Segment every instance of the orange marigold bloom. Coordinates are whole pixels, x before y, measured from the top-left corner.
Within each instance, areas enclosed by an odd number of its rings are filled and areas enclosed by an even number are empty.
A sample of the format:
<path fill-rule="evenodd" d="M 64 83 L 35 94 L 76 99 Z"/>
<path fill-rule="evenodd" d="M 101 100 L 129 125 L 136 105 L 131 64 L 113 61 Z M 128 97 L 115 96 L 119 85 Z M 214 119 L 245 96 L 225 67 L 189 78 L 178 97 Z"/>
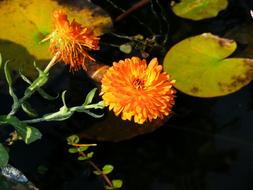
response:
<path fill-rule="evenodd" d="M 99 50 L 99 37 L 95 36 L 92 29 L 83 26 L 74 20 L 70 23 L 67 16 L 63 10 L 56 10 L 53 14 L 53 25 L 54 29 L 53 32 L 48 35 L 42 42 L 50 40 L 50 45 L 49 49 L 54 55 L 59 52 L 60 53 L 59 60 L 63 61 L 70 66 L 70 71 L 74 71 L 82 68 L 86 70 L 85 62 L 87 57 L 89 60 L 96 61 L 86 52 L 89 50 Z"/>
<path fill-rule="evenodd" d="M 146 120 L 151 121 L 157 118 L 162 118 L 170 114 L 172 106 L 174 105 L 174 98 L 175 90 L 171 88 L 175 81 L 170 79 L 170 76 L 164 72 L 162 72 L 162 66 L 158 64 L 157 58 L 152 59 L 148 66 L 147 65 L 146 60 L 142 60 L 137 57 L 133 57 L 130 59 L 120 60 L 118 63 L 114 62 L 112 67 L 109 68 L 102 80 L 102 85 L 101 94 L 106 106 L 109 106 L 109 110 L 113 110 L 117 117 L 122 112 L 121 116 L 123 120 L 131 120 L 133 116 L 135 122 L 142 125 Z"/>

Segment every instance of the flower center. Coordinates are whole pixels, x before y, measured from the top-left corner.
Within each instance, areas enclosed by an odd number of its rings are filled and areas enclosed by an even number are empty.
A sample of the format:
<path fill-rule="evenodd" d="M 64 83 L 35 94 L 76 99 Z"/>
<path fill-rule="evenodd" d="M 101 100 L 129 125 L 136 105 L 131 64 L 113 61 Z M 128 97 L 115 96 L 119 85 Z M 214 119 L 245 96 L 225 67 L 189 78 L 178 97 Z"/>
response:
<path fill-rule="evenodd" d="M 134 88 L 137 89 L 143 89 L 144 87 L 145 81 L 141 79 L 137 78 L 135 78 L 132 83 Z"/>

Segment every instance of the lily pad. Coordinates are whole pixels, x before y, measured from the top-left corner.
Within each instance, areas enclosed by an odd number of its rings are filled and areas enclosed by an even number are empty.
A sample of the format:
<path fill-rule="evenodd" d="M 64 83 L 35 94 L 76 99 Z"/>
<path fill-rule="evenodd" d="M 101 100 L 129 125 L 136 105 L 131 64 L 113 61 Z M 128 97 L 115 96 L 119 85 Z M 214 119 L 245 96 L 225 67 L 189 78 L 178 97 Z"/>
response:
<path fill-rule="evenodd" d="M 193 20 L 200 20 L 217 16 L 220 11 L 226 9 L 228 2 L 227 0 L 180 0 L 180 2 L 178 3 L 173 2 L 172 5 L 172 9 L 173 11 L 177 16 Z"/>
<path fill-rule="evenodd" d="M 219 37 L 209 33 L 205 33 L 200 35 L 188 38 L 174 45 L 167 53 L 164 60 L 164 67 L 165 71 L 171 74 L 172 78 L 176 80 L 175 87 L 179 90 L 190 95 L 200 97 L 213 97 L 226 95 L 234 92 L 246 85 L 253 79 L 253 60 L 245 58 L 226 58 L 229 56 L 235 51 L 237 46 L 235 41 Z"/>
<path fill-rule="evenodd" d="M 71 5 L 64 4 L 60 4 L 56 1 L 52 0 L 45 0 L 41 1 L 33 0 L 11 0 L 13 1 L 5 0 L 0 1 L 0 50 L 4 51 L 2 54 L 3 58 L 13 60 L 11 64 L 13 69 L 18 70 L 22 64 L 25 74 L 31 75 L 35 75 L 35 73 L 31 72 L 33 61 L 45 65 L 52 56 L 48 50 L 49 43 L 41 44 L 38 42 L 51 32 L 52 28 L 52 14 L 54 10 L 59 9 L 65 10 L 70 20 L 74 19 L 84 26 L 88 26 L 94 28 L 94 32 L 98 35 L 102 34 L 112 24 L 110 17 L 100 8 L 94 5 L 87 0 L 82 6 L 73 6 L 79 1 L 73 0 Z"/>

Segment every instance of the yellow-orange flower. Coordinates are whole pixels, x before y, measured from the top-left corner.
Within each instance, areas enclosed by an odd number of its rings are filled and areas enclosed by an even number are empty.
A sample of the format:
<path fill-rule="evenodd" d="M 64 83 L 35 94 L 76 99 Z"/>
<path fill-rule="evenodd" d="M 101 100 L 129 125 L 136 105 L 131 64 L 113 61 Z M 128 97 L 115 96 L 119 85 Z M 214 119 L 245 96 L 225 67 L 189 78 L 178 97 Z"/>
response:
<path fill-rule="evenodd" d="M 59 60 L 65 61 L 65 64 L 69 65 L 72 72 L 81 68 L 86 69 L 85 63 L 87 58 L 93 61 L 95 60 L 89 55 L 87 51 L 92 50 L 99 50 L 99 37 L 95 36 L 91 28 L 84 27 L 80 24 L 74 20 L 70 23 L 67 16 L 63 10 L 56 10 L 53 14 L 53 25 L 54 29 L 53 32 L 48 35 L 42 42 L 50 40 L 50 48 L 49 48 L 53 55 L 59 52 Z"/>
<path fill-rule="evenodd" d="M 101 94 L 106 106 L 109 106 L 109 110 L 113 110 L 117 117 L 120 113 L 123 120 L 131 120 L 133 116 L 135 122 L 142 125 L 146 120 L 151 121 L 157 118 L 162 118 L 170 114 L 172 106 L 174 105 L 174 98 L 175 90 L 171 88 L 175 81 L 170 79 L 170 76 L 166 73 L 162 71 L 162 66 L 158 64 L 157 58 L 152 59 L 148 66 L 147 65 L 146 60 L 142 60 L 137 57 L 133 57 L 130 59 L 121 60 L 118 62 L 114 62 L 112 67 L 109 68 L 102 80 L 102 85 Z"/>

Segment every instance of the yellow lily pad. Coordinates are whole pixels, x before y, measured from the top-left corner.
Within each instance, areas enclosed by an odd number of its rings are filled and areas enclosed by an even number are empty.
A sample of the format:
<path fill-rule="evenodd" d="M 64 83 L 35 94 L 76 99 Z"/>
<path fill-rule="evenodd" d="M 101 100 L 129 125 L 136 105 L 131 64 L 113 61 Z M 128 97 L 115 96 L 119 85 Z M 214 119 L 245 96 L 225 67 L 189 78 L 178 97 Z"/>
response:
<path fill-rule="evenodd" d="M 180 0 L 180 2 L 178 3 L 173 2 L 172 5 L 172 9 L 173 11 L 177 16 L 193 20 L 200 20 L 217 16 L 220 11 L 226 9 L 228 2 L 227 0 Z"/>
<path fill-rule="evenodd" d="M 40 40 L 44 38 L 46 34 L 49 34 L 52 30 L 52 14 L 54 10 L 59 9 L 65 10 L 70 20 L 74 19 L 84 26 L 92 27 L 97 35 L 101 34 L 112 25 L 111 18 L 107 15 L 99 8 L 87 1 L 83 7 L 76 7 L 72 5 L 60 4 L 56 1 L 52 0 L 45 0 L 41 1 L 35 0 L 4 0 L 0 2 L 0 50 L 4 51 L 2 54 L 4 59 L 15 60 L 11 63 L 11 67 L 16 70 L 18 70 L 22 63 L 26 74 L 33 75 L 31 71 L 33 61 L 44 64 L 47 64 L 46 60 L 50 60 L 52 56 L 48 50 L 49 43 L 39 44 Z"/>
<path fill-rule="evenodd" d="M 200 97 L 213 97 L 226 95 L 234 92 L 246 85 L 253 79 L 253 60 L 244 58 L 226 58 L 229 56 L 235 51 L 237 45 L 235 41 L 219 37 L 209 33 L 205 33 L 200 35 L 188 38 L 174 45 L 167 53 L 164 60 L 164 67 L 165 71 L 171 74 L 172 78 L 176 80 L 175 87 L 179 90 L 190 95 Z"/>

